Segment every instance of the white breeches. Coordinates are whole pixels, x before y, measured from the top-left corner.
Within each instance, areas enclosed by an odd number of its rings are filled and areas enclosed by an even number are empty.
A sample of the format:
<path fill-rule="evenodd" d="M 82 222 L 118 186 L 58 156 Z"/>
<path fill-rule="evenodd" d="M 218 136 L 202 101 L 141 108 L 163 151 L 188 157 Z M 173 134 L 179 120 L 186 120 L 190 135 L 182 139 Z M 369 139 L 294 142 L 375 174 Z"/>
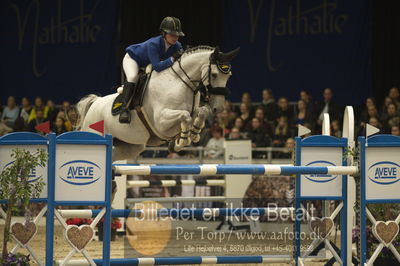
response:
<path fill-rule="evenodd" d="M 126 76 L 127 81 L 130 82 L 136 83 L 138 79 L 138 77 L 139 67 L 136 61 L 130 57 L 128 53 L 127 52 L 123 59 L 123 69 Z"/>

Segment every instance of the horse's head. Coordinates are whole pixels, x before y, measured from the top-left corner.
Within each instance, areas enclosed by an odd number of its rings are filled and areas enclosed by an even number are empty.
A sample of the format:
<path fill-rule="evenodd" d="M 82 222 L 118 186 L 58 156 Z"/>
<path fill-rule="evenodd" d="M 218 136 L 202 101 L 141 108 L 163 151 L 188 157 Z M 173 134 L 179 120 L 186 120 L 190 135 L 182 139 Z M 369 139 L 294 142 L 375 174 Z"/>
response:
<path fill-rule="evenodd" d="M 204 87 L 202 92 L 205 97 L 209 102 L 210 107 L 213 113 L 217 113 L 222 112 L 224 107 L 225 98 L 229 95 L 230 91 L 226 86 L 228 80 L 231 75 L 231 67 L 230 63 L 235 57 L 239 53 L 239 48 L 236 49 L 227 53 L 220 52 L 218 46 L 210 56 L 210 63 L 204 66 L 201 71 L 201 77 L 208 77 L 203 82 Z"/>

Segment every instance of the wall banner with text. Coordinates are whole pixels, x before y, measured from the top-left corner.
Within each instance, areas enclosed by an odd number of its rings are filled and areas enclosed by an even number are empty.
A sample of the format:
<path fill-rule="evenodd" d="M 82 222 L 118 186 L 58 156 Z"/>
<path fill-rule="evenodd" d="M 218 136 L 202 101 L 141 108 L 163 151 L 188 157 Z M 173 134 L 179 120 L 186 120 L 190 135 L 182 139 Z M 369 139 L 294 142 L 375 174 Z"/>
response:
<path fill-rule="evenodd" d="M 261 100 L 261 90 L 265 88 L 271 88 L 276 96 L 285 96 L 292 100 L 297 100 L 299 91 L 304 89 L 310 91 L 316 100 L 322 99 L 322 89 L 328 87 L 333 88 L 335 101 L 343 104 L 348 103 L 358 104 L 371 94 L 370 55 L 371 44 L 370 40 L 371 24 L 371 1 L 357 0 L 352 1 L 338 0 L 260 0 L 232 1 L 226 0 L 223 7 L 225 15 L 223 20 L 224 34 L 223 38 L 225 50 L 241 47 L 241 51 L 233 63 L 232 69 L 233 75 L 230 81 L 233 100 L 239 100 L 240 95 L 246 91 L 250 92 L 255 100 Z"/>
<path fill-rule="evenodd" d="M 111 93 L 110 88 L 116 84 L 117 77 L 116 58 L 118 7 L 118 1 L 50 0 L 28 0 L 24 1 L 6 0 L 1 2 L 0 33 L 2 37 L 0 80 L 2 91 L 2 102 L 9 95 L 20 97 L 26 96 L 32 99 L 36 96 L 41 96 L 47 99 L 53 98 L 58 104 L 63 100 L 68 100 L 74 103 L 81 97 L 90 93 L 102 94 Z"/>

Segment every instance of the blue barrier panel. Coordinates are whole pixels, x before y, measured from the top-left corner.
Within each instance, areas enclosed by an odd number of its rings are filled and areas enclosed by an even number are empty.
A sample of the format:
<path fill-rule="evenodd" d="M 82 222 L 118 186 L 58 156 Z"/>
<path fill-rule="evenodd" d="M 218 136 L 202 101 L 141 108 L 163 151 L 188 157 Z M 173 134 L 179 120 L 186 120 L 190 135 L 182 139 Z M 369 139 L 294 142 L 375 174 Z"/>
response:
<path fill-rule="evenodd" d="M 400 203 L 400 137 L 389 135 L 377 135 L 367 138 L 359 137 L 360 153 L 361 192 L 360 215 L 361 251 L 361 265 L 367 264 L 372 265 L 385 245 L 389 248 L 400 263 L 400 255 L 392 243 L 384 243 L 380 240 L 381 243 L 377 246 L 370 258 L 367 258 L 367 236 L 366 232 L 367 228 L 367 218 L 372 222 L 372 229 L 379 241 L 379 232 L 376 231 L 376 225 L 380 223 L 394 223 L 398 225 L 400 221 L 400 212 L 394 221 L 377 221 L 373 215 L 368 209 L 368 204 L 381 203 Z M 392 240 L 397 237 L 395 235 Z"/>
<path fill-rule="evenodd" d="M 336 260 L 340 260 L 346 266 L 347 254 L 347 222 L 346 218 L 347 208 L 347 177 L 339 174 L 331 174 L 333 172 L 323 171 L 324 168 L 339 166 L 345 166 L 346 162 L 343 157 L 344 150 L 347 146 L 347 139 L 339 139 L 334 137 L 322 135 L 324 136 L 313 136 L 303 139 L 296 137 L 296 166 L 302 166 L 302 171 L 291 173 L 296 174 L 296 199 L 295 203 L 296 213 L 295 227 L 296 257 L 296 265 L 298 265 L 298 258 L 307 257 L 313 250 L 301 254 L 301 224 L 302 218 L 305 214 L 302 207 L 302 201 L 315 200 L 338 200 L 342 202 L 341 208 L 338 207 L 329 217 L 323 218 L 333 220 L 338 213 L 343 213 L 340 217 L 341 231 L 341 241 L 340 254 L 337 254 L 326 238 L 329 234 L 323 238 L 319 237 L 313 240 L 314 248 L 324 242 L 326 248 L 329 248 Z M 305 174 L 307 167 L 317 167 L 316 171 L 312 174 Z"/>

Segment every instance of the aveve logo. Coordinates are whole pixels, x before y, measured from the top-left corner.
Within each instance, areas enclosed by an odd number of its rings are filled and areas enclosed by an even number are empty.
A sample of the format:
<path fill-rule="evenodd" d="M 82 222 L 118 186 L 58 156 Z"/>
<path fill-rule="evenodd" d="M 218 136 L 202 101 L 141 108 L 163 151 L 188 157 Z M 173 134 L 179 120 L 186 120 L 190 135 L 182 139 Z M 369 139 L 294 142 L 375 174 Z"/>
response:
<path fill-rule="evenodd" d="M 322 183 L 330 182 L 338 177 L 338 175 L 318 174 L 307 174 L 309 175 L 304 175 L 304 177 L 313 182 Z M 306 166 L 318 167 L 319 166 L 337 166 L 331 162 L 322 160 L 318 160 L 320 161 L 314 161 L 307 164 Z"/>
<path fill-rule="evenodd" d="M 381 161 L 383 162 L 378 162 L 372 165 L 368 168 L 367 174 L 369 179 L 373 182 L 377 184 L 384 185 L 388 185 L 393 184 L 399 181 L 400 180 L 399 171 L 400 165 L 397 164 L 393 162 L 387 161 Z"/>
<path fill-rule="evenodd" d="M 33 168 L 30 172 L 28 176 L 28 181 L 29 183 L 34 182 L 38 180 L 43 177 L 45 170 L 45 168 L 40 166 L 36 166 L 38 167 Z M 14 164 L 15 161 L 12 161 L 8 163 L 3 167 L 3 170 L 10 166 Z"/>
<path fill-rule="evenodd" d="M 64 163 L 59 169 L 59 177 L 65 182 L 69 184 L 76 185 L 88 185 L 93 183 L 99 180 L 102 176 L 102 172 L 100 167 L 96 164 L 90 161 L 82 160 L 74 160 Z"/>

